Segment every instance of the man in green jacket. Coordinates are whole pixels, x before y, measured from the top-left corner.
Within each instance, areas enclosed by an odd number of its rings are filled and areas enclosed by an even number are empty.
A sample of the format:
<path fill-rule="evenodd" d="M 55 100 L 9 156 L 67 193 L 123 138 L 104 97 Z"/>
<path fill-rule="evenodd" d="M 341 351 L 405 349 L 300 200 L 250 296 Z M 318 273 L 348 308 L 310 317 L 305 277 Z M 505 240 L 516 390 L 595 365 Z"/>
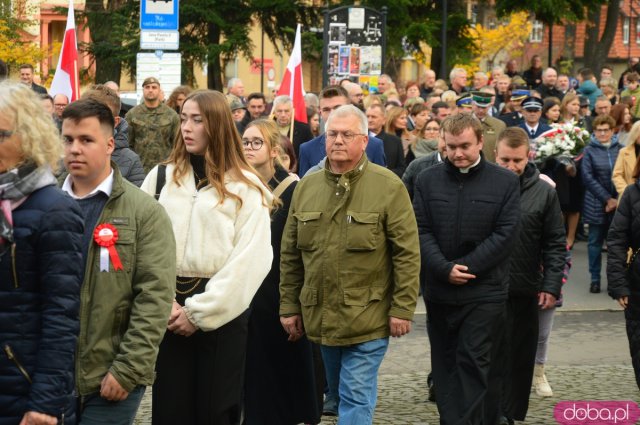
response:
<path fill-rule="evenodd" d="M 85 99 L 70 104 L 63 113 L 62 133 L 65 150 L 64 164 L 69 173 L 62 188 L 80 204 L 85 216 L 85 234 L 83 238 L 83 250 L 85 257 L 85 272 L 81 291 L 80 324 L 76 362 L 76 382 L 80 400 L 78 415 L 82 424 L 131 424 L 147 385 L 152 384 L 157 353 L 169 318 L 175 286 L 175 242 L 170 221 L 162 207 L 152 198 L 124 179 L 115 165 L 110 161 L 114 146 L 114 118 L 108 106 L 93 99 Z"/>
<path fill-rule="evenodd" d="M 377 372 L 388 345 L 388 336 L 399 337 L 409 332 L 418 294 L 420 259 L 417 226 L 407 191 L 399 178 L 392 172 L 368 161 L 365 152 L 368 140 L 367 120 L 364 114 L 353 105 L 345 105 L 334 111 L 327 121 L 325 169 L 309 175 L 299 182 L 294 193 L 282 242 L 281 256 L 280 309 L 281 321 L 291 340 L 296 340 L 305 332 L 311 341 L 320 344 L 330 392 L 339 395 L 338 413 L 341 424 L 371 424 L 376 402 Z"/>

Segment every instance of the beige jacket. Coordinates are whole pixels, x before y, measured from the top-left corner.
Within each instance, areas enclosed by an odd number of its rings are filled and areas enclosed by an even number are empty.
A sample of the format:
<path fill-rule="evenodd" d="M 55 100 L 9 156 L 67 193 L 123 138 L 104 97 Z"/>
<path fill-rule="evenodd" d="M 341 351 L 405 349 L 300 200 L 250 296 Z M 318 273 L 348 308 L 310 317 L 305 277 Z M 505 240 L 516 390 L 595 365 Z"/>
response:
<path fill-rule="evenodd" d="M 612 180 L 618 194 L 618 200 L 621 197 L 626 187 L 636 181 L 632 176 L 635 168 L 637 158 L 636 158 L 634 142 L 629 144 L 620 151 L 616 161 L 612 175 Z"/>

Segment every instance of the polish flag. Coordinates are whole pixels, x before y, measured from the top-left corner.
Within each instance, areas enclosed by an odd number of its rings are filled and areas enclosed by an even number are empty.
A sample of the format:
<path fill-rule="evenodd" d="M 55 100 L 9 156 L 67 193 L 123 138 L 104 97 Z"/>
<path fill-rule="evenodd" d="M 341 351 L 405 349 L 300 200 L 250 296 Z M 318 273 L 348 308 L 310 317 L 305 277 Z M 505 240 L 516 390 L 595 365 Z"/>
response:
<path fill-rule="evenodd" d="M 69 0 L 69 7 L 66 28 L 64 36 L 62 48 L 54 77 L 49 92 L 52 97 L 61 93 L 66 95 L 71 102 L 78 100 L 80 95 L 79 90 L 78 58 L 73 0 Z"/>
<path fill-rule="evenodd" d="M 298 24 L 293 49 L 286 70 L 277 95 L 288 95 L 292 99 L 294 110 L 294 117 L 296 121 L 307 123 L 307 119 L 306 106 L 304 100 L 305 93 L 303 88 L 302 69 L 301 40 L 300 24 Z"/>

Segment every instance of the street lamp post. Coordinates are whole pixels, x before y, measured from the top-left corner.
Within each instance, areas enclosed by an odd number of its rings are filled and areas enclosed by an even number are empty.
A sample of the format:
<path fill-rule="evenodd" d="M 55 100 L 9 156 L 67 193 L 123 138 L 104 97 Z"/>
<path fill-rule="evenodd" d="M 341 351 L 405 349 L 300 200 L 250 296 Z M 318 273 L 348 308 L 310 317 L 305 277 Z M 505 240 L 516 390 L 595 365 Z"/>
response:
<path fill-rule="evenodd" d="M 447 0 L 443 0 L 442 11 L 442 22 L 441 45 L 441 59 L 440 74 L 440 78 L 446 79 L 447 67 L 447 15 L 447 11 L 448 5 Z"/>

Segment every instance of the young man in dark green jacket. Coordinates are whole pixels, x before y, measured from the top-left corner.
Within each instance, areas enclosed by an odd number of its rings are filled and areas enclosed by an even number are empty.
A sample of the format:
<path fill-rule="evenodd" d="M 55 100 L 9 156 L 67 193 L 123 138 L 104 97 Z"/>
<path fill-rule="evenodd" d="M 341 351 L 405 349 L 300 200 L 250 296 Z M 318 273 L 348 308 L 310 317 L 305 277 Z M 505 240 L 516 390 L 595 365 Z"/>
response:
<path fill-rule="evenodd" d="M 113 132 L 114 118 L 109 108 L 96 100 L 88 99 L 71 103 L 63 113 L 62 133 L 65 149 L 64 163 L 69 174 L 62 188 L 80 204 L 85 216 L 85 233 L 83 240 L 86 267 L 81 291 L 80 324 L 76 363 L 76 382 L 80 400 L 78 415 L 82 424 L 130 424 L 133 420 L 146 387 L 153 382 L 156 356 L 169 318 L 175 286 L 175 242 L 170 221 L 162 207 L 152 198 L 124 179 L 115 165 L 110 161 L 114 146 Z"/>

